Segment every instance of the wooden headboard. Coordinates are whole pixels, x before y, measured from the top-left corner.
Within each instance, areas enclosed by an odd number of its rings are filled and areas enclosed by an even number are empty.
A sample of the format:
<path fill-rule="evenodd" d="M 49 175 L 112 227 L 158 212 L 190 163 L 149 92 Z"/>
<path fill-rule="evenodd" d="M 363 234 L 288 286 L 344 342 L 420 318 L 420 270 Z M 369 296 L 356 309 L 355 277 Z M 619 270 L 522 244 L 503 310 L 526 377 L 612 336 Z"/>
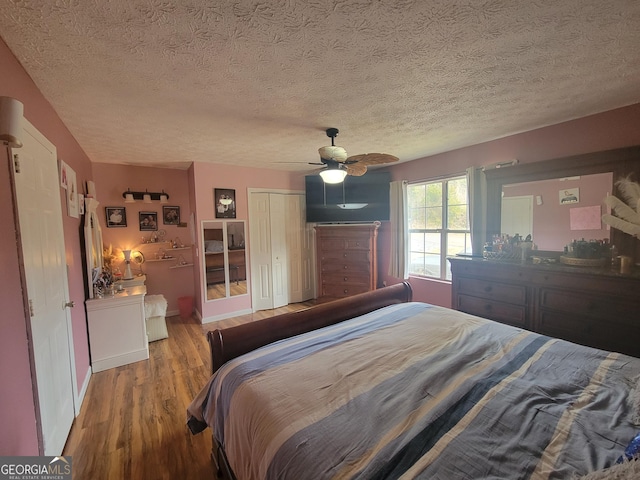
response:
<path fill-rule="evenodd" d="M 207 339 L 210 346 L 212 373 L 216 371 L 226 362 L 241 355 L 273 342 L 344 321 L 389 305 L 411 301 L 412 297 L 411 287 L 407 281 L 384 288 L 318 305 L 302 310 L 283 314 L 261 320 L 223 329 L 217 329 L 207 333 Z"/>

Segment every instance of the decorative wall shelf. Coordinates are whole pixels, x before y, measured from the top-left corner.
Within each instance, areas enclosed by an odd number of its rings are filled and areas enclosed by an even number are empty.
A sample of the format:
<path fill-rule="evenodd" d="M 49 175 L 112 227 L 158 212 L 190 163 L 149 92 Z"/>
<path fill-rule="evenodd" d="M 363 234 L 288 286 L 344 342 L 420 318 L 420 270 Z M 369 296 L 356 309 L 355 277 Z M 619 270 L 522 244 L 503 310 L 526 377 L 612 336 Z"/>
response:
<path fill-rule="evenodd" d="M 187 267 L 191 267 L 195 264 L 191 263 L 186 263 L 188 264 L 180 264 L 169 267 L 170 269 L 174 269 Z"/>

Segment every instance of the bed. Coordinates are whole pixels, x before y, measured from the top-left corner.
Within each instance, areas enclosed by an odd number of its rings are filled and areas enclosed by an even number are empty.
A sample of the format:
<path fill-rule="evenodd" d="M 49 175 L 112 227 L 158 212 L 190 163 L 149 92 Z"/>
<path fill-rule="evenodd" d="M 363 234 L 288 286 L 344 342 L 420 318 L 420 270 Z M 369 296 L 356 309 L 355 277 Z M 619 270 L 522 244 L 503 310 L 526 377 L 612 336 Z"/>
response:
<path fill-rule="evenodd" d="M 640 478 L 640 462 L 631 461 L 633 442 L 639 431 L 638 379 L 640 359 L 573 344 L 441 307 L 412 301 L 410 285 L 404 283 L 245 325 L 209 332 L 213 375 L 188 408 L 187 423 L 194 434 L 210 426 L 214 440 L 213 455 L 219 474 L 231 479 L 417 478 L 432 479 L 568 479 L 590 474 L 595 478 Z M 608 476 L 624 470 L 623 476 Z"/>

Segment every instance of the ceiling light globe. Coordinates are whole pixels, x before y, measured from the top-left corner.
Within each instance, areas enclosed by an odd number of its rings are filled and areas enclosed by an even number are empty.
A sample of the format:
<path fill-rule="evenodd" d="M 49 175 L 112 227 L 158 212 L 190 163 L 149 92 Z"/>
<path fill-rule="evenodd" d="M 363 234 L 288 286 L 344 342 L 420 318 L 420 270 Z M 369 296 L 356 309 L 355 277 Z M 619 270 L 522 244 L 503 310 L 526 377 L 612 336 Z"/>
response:
<path fill-rule="evenodd" d="M 340 169 L 328 169 L 322 171 L 319 173 L 324 182 L 330 184 L 334 184 L 341 183 L 347 175 L 347 171 Z"/>

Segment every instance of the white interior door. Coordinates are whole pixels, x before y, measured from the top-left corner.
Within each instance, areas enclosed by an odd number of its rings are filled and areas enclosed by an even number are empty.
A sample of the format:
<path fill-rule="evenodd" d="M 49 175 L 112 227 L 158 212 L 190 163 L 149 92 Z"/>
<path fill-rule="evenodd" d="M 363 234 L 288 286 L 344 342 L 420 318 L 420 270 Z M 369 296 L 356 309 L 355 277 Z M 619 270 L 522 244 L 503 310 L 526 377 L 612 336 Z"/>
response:
<path fill-rule="evenodd" d="M 76 386 L 70 313 L 65 306 L 68 300 L 68 288 L 58 171 L 55 147 L 25 120 L 24 146 L 12 152 L 18 155 L 19 169 L 14 175 L 15 179 L 21 238 L 28 299 L 31 316 L 31 326 L 32 348 L 35 367 L 41 427 L 45 455 L 61 455 L 74 418 L 74 403 Z"/>
<path fill-rule="evenodd" d="M 533 233 L 533 195 L 523 196 L 503 197 L 501 211 L 501 225 L 502 233 L 512 235 L 519 234 L 524 238 L 528 235 Z"/>
<path fill-rule="evenodd" d="M 289 302 L 293 303 L 300 302 L 313 298 L 313 278 L 315 274 L 313 268 L 313 229 L 306 227 L 305 214 L 305 196 L 301 194 L 286 195 L 285 202 L 285 209 L 289 271 Z"/>
<path fill-rule="evenodd" d="M 287 222 L 285 211 L 285 195 L 277 194 L 269 194 L 270 224 L 272 279 L 273 309 L 289 304 L 288 285 L 288 257 L 287 234 L 286 228 Z"/>
<path fill-rule="evenodd" d="M 303 234 L 306 230 L 304 220 L 304 196 L 287 193 L 265 192 L 249 192 L 249 227 L 252 297 L 254 311 L 277 308 L 291 302 L 302 301 L 313 297 L 312 247 L 309 247 L 309 239 L 313 235 Z"/>
<path fill-rule="evenodd" d="M 271 268 L 271 247 L 269 193 L 254 192 L 249 194 L 249 227 L 252 297 L 252 307 L 254 311 L 269 309 L 273 308 L 272 288 L 271 279 L 272 275 Z"/>

